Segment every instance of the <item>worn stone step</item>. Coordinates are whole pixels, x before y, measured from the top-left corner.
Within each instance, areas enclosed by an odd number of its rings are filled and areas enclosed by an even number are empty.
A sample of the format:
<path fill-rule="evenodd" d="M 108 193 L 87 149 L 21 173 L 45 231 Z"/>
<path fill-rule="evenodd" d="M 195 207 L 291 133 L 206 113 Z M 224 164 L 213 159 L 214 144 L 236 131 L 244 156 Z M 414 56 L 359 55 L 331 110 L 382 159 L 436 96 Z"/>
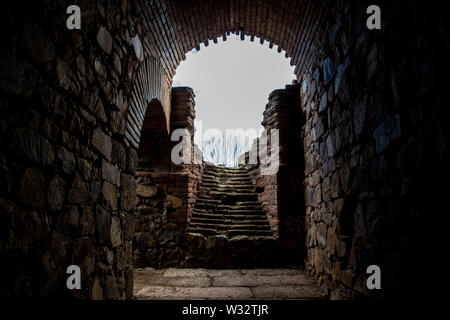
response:
<path fill-rule="evenodd" d="M 233 190 L 232 192 L 228 191 L 219 191 L 211 190 L 208 192 L 207 193 L 205 189 L 201 190 L 200 189 L 196 196 L 201 198 L 202 195 L 215 195 L 219 196 L 238 197 L 257 196 L 257 194 L 255 191 L 249 192 L 244 192 Z"/>
<path fill-rule="evenodd" d="M 219 224 L 224 223 L 225 220 L 221 217 L 207 218 L 200 218 L 196 216 L 192 216 L 189 222 L 189 224 L 194 223 L 202 223 Z"/>
<path fill-rule="evenodd" d="M 253 182 L 249 179 L 243 179 L 239 180 L 235 179 L 215 179 L 203 178 L 200 181 L 201 184 L 205 184 L 216 185 L 221 184 L 234 185 L 232 186 L 239 185 L 251 185 L 252 183 Z"/>
<path fill-rule="evenodd" d="M 222 183 L 216 182 L 218 183 L 207 182 L 203 182 L 199 184 L 202 187 L 211 187 L 230 188 L 240 187 L 243 188 L 254 188 L 253 184 L 249 183 Z"/>
<path fill-rule="evenodd" d="M 261 207 L 261 205 L 259 201 L 249 200 L 241 200 L 243 201 L 238 201 L 232 206 L 254 206 Z M 201 203 L 214 204 L 223 205 L 222 200 L 223 199 L 197 199 L 197 203 Z"/>
<path fill-rule="evenodd" d="M 233 237 L 238 235 L 255 236 L 273 236 L 265 213 L 258 198 L 258 195 L 247 171 L 244 167 L 238 168 L 229 168 L 210 166 L 205 166 L 197 192 L 197 197 L 191 217 L 188 226 L 188 232 L 197 232 L 206 236 L 222 234 Z"/>
<path fill-rule="evenodd" d="M 246 182 L 251 181 L 249 176 L 247 175 L 221 175 L 207 174 L 203 174 L 202 177 L 202 181 L 206 180 L 213 181 L 241 181 Z"/>
<path fill-rule="evenodd" d="M 210 166 L 206 165 L 204 168 L 205 171 L 220 172 L 247 172 L 246 168 L 244 167 L 238 167 L 234 168 L 226 167 L 214 166 Z"/>
<path fill-rule="evenodd" d="M 205 236 L 213 236 L 218 234 L 218 230 L 216 229 L 197 228 L 193 228 L 189 226 L 188 225 L 187 232 L 194 233 L 199 233 Z"/>
<path fill-rule="evenodd" d="M 242 224 L 244 223 L 232 224 L 220 223 L 216 224 L 199 222 L 190 222 L 192 223 L 188 226 L 191 228 L 204 228 L 208 229 L 227 230 L 270 230 L 270 226 L 267 224 L 268 225 L 264 225 L 258 224 L 260 225 L 252 224 Z"/>
<path fill-rule="evenodd" d="M 248 172 L 244 169 L 232 170 L 227 169 L 223 170 L 212 170 L 208 168 L 204 169 L 203 173 L 208 174 L 212 174 L 212 175 L 216 174 L 231 175 L 235 175 L 237 174 L 242 175 L 246 175 L 247 173 Z"/>
<path fill-rule="evenodd" d="M 220 199 L 224 200 L 225 199 L 231 201 L 243 201 L 248 200 L 257 201 L 258 197 L 258 195 L 253 191 L 238 190 L 240 191 L 238 192 L 232 192 L 213 190 L 200 189 L 197 194 L 197 198 L 200 199 L 204 198 L 205 199 Z"/>
<path fill-rule="evenodd" d="M 225 233 L 229 236 L 236 236 L 240 235 L 251 236 L 271 236 L 273 235 L 271 230 L 250 230 L 236 229 L 232 229 L 234 230 L 229 230 Z"/>
<path fill-rule="evenodd" d="M 211 212 L 202 212 L 194 211 L 191 216 L 192 217 L 212 218 L 215 219 L 226 219 L 233 220 L 237 219 L 258 220 L 267 220 L 265 213 L 253 213 L 231 212 L 217 212 L 219 211 Z"/>
<path fill-rule="evenodd" d="M 256 215 L 260 215 L 265 216 L 265 212 L 260 208 L 228 208 L 218 207 L 220 208 L 214 207 L 197 207 L 199 206 L 195 207 L 194 208 L 193 212 L 203 213 L 208 214 L 208 213 L 223 214 L 241 214 Z"/>
<path fill-rule="evenodd" d="M 203 198 L 203 197 L 208 199 L 216 197 L 225 197 L 231 199 L 236 199 L 236 201 L 248 200 L 253 199 L 251 200 L 258 201 L 258 197 L 257 193 L 253 192 L 246 193 L 240 192 L 234 192 L 232 193 L 228 192 L 212 191 L 207 192 L 199 192 L 197 195 L 198 198 Z"/>
<path fill-rule="evenodd" d="M 207 186 L 201 185 L 198 189 L 198 194 L 204 194 L 210 192 L 208 191 L 220 192 L 226 194 L 228 194 L 235 191 L 235 192 L 244 193 L 256 193 L 254 188 L 253 186 L 249 187 L 245 186 L 246 187 L 238 186 L 231 187 Z"/>
<path fill-rule="evenodd" d="M 187 232 L 196 233 L 198 233 L 202 234 L 206 236 L 210 236 L 223 234 L 228 236 L 231 237 L 244 235 L 242 236 L 272 236 L 272 232 L 269 230 L 248 230 L 244 229 L 224 230 L 220 230 L 208 228 L 190 227 L 188 227 Z"/>
<path fill-rule="evenodd" d="M 260 220 L 254 219 L 240 219 L 242 220 L 236 219 L 235 220 L 224 218 L 225 219 L 219 218 L 201 218 L 194 216 L 196 217 L 193 216 L 190 221 L 191 223 L 222 224 L 232 224 L 236 225 L 237 224 L 250 225 L 254 224 L 255 225 L 269 225 L 267 220 L 261 219 Z"/>
<path fill-rule="evenodd" d="M 223 183 L 219 182 L 215 183 L 209 182 L 203 182 L 199 184 L 199 187 L 203 187 L 220 188 L 254 188 L 253 184 L 247 182 L 243 183 Z"/>

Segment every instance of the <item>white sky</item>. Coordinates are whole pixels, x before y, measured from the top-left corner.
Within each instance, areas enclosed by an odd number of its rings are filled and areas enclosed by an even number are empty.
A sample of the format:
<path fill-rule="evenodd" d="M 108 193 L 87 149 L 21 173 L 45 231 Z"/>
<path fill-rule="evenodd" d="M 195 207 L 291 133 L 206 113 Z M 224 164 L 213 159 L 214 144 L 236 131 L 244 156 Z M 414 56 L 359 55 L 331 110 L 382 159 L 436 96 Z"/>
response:
<path fill-rule="evenodd" d="M 203 132 L 210 128 L 216 128 L 225 132 L 226 129 L 254 129 L 259 132 L 264 111 L 270 92 L 276 89 L 283 88 L 286 84 L 290 84 L 295 77 L 294 72 L 294 67 L 289 65 L 290 59 L 285 58 L 285 52 L 278 53 L 276 45 L 271 50 L 266 41 L 262 46 L 257 37 L 253 43 L 247 36 L 243 42 L 240 37 L 232 34 L 223 42 L 221 37 L 215 45 L 211 40 L 208 48 L 201 44 L 201 50 L 198 52 L 194 49 L 186 54 L 186 58 L 177 69 L 173 81 L 173 86 L 187 86 L 192 88 L 196 94 L 195 101 L 196 121 L 202 121 Z"/>

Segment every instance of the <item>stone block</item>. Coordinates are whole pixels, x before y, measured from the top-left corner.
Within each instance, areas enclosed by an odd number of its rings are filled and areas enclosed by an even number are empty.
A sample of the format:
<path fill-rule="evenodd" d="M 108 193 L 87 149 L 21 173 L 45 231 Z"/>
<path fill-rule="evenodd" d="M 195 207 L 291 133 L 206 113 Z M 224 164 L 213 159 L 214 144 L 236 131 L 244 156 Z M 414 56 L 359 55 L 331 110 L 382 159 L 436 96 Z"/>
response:
<path fill-rule="evenodd" d="M 157 187 L 155 186 L 144 185 L 140 184 L 142 185 L 138 185 L 136 189 L 136 194 L 141 197 L 147 198 L 151 198 L 155 196 L 157 193 Z"/>
<path fill-rule="evenodd" d="M 171 195 L 167 195 L 165 200 L 165 204 L 167 208 L 169 208 L 176 209 L 181 207 L 183 203 L 183 200 L 177 197 Z"/>
<path fill-rule="evenodd" d="M 22 202 L 31 207 L 36 208 L 43 208 L 45 204 L 46 200 L 45 191 L 45 178 L 42 170 L 35 168 L 29 168 L 25 170 L 20 182 L 19 198 Z"/>
<path fill-rule="evenodd" d="M 121 289 L 118 284 L 115 277 L 111 275 L 107 275 L 106 277 L 105 290 L 106 299 L 111 300 L 116 300 L 120 298 L 121 294 Z"/>
<path fill-rule="evenodd" d="M 0 52 L 0 91 L 17 96 L 27 98 L 32 94 L 37 80 L 37 72 L 30 64 L 13 57 L 7 52 L 2 49 Z"/>
<path fill-rule="evenodd" d="M 111 154 L 112 148 L 111 137 L 106 134 L 99 128 L 97 128 L 94 132 L 93 134 L 92 141 L 93 146 L 109 161 L 111 161 Z"/>
<path fill-rule="evenodd" d="M 79 224 L 80 216 L 77 206 L 72 205 L 68 205 L 62 209 L 61 216 L 60 224 L 61 230 L 62 230 L 66 233 L 78 233 Z"/>
<path fill-rule="evenodd" d="M 112 132 L 121 135 L 125 135 L 126 123 L 124 115 L 121 111 L 110 112 L 110 122 L 112 130 Z"/>
<path fill-rule="evenodd" d="M 76 174 L 71 187 L 69 191 L 68 198 L 69 203 L 84 204 L 88 199 L 87 183 L 83 180 L 79 174 Z"/>
<path fill-rule="evenodd" d="M 89 237 L 82 237 L 75 240 L 73 245 L 72 262 L 74 264 L 80 266 L 82 273 L 82 279 L 89 279 L 94 271 L 95 269 L 95 258 L 96 254 L 95 249 Z"/>
<path fill-rule="evenodd" d="M 94 233 L 95 229 L 94 211 L 92 207 L 86 206 L 87 207 L 83 207 L 82 212 L 80 219 L 80 229 L 81 235 L 90 235 Z"/>
<path fill-rule="evenodd" d="M 102 287 L 99 279 L 95 277 L 94 282 L 91 291 L 91 299 L 94 300 L 103 300 L 104 298 L 103 291 L 103 287 Z"/>
<path fill-rule="evenodd" d="M 97 34 L 96 38 L 99 45 L 102 49 L 104 51 L 108 54 L 110 54 L 112 50 L 113 40 L 111 35 L 109 31 L 103 26 L 101 26 Z"/>
<path fill-rule="evenodd" d="M 129 175 L 125 174 L 121 174 L 120 198 L 120 206 L 121 210 L 126 210 L 124 211 L 132 210 L 135 208 L 136 200 L 136 182 L 134 176 Z"/>
<path fill-rule="evenodd" d="M 116 217 L 113 216 L 111 219 L 111 229 L 110 231 L 111 245 L 114 247 L 118 246 L 122 244 L 121 227 L 120 219 Z"/>
<path fill-rule="evenodd" d="M 319 112 L 323 112 L 327 107 L 328 103 L 328 93 L 326 92 L 325 91 L 322 95 L 319 106 Z"/>
<path fill-rule="evenodd" d="M 125 152 L 125 147 L 120 143 L 115 140 L 112 140 L 112 158 L 111 163 L 114 165 L 118 166 L 118 167 L 121 171 L 125 171 L 126 170 L 127 162 L 127 156 Z"/>
<path fill-rule="evenodd" d="M 103 158 L 102 161 L 102 179 L 106 180 L 107 181 L 116 186 L 120 186 L 120 173 L 118 168 L 107 161 L 106 162 Z"/>
<path fill-rule="evenodd" d="M 342 194 L 342 190 L 341 183 L 339 177 L 340 176 L 336 173 L 334 174 L 333 174 L 331 182 L 331 195 L 333 198 L 337 198 Z"/>
<path fill-rule="evenodd" d="M 334 141 L 334 136 L 332 132 L 331 131 L 327 138 L 326 142 L 327 146 L 327 153 L 330 158 L 334 157 L 334 156 L 336 152 Z"/>

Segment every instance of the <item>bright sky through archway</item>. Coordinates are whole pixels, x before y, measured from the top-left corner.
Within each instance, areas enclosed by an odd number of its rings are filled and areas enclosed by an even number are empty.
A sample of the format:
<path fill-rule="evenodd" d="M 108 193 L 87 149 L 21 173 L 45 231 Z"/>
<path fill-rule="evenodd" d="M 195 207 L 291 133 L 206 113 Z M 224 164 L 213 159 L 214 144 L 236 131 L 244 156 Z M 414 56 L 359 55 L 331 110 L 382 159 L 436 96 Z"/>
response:
<path fill-rule="evenodd" d="M 194 49 L 186 54 L 186 60 L 181 62 L 174 77 L 173 86 L 187 86 L 193 88 L 196 96 L 195 101 L 196 121 L 202 121 L 202 128 L 203 132 L 211 128 L 216 128 L 225 133 L 225 129 L 254 129 L 258 132 L 262 129 L 261 122 L 263 118 L 263 112 L 267 103 L 269 94 L 275 89 L 284 88 L 286 84 L 291 84 L 295 78 L 294 67 L 290 65 L 290 59 L 285 58 L 285 52 L 278 53 L 276 45 L 272 50 L 266 40 L 262 46 L 257 37 L 253 43 L 247 36 L 243 42 L 238 35 L 230 35 L 225 42 L 220 37 L 216 45 L 211 41 L 207 48 L 202 43 L 200 52 Z"/>

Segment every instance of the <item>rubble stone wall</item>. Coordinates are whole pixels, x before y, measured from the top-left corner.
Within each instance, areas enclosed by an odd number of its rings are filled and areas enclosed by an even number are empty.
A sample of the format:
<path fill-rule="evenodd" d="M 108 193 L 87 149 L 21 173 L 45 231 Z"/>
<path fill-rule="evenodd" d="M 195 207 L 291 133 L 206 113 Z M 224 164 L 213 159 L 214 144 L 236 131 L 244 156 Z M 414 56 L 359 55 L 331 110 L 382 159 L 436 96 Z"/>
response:
<path fill-rule="evenodd" d="M 122 299 L 131 297 L 133 284 L 132 241 L 133 214 L 135 205 L 135 183 L 134 174 L 137 162 L 136 152 L 126 143 L 125 132 L 128 105 L 140 62 L 129 39 L 138 33 L 135 18 L 128 3 L 104 3 L 100 1 L 83 1 L 81 5 L 82 15 L 82 30 L 69 31 L 66 27 L 66 9 L 72 3 L 28 1 L 8 1 L 1 6 L 2 36 L 0 52 L 0 111 L 0 162 L 1 190 L 0 194 L 1 256 L 0 288 L 2 296 L 51 296 L 90 299 Z M 68 290 L 66 267 L 73 264 L 81 267 L 81 290 Z"/>
<path fill-rule="evenodd" d="M 440 216 L 448 188 L 437 187 L 449 179 L 448 120 L 444 112 L 448 105 L 447 82 L 449 63 L 448 26 L 443 5 L 419 0 L 382 1 L 382 30 L 367 30 L 366 25 L 368 1 L 279 1 L 237 2 L 173 1 L 81 1 L 82 30 L 67 30 L 66 25 L 68 1 L 16 1 L 6 0 L 0 12 L 1 39 L 0 44 L 0 210 L 1 246 L 0 295 L 5 296 L 49 296 L 103 299 L 120 299 L 132 296 L 132 246 L 137 157 L 146 108 L 156 98 L 163 108 L 169 132 L 171 124 L 171 81 L 176 68 L 189 50 L 235 32 L 253 41 L 257 36 L 282 50 L 290 57 L 300 86 L 301 106 L 306 122 L 302 132 L 305 157 L 304 177 L 293 182 L 296 192 L 305 190 L 307 265 L 334 297 L 365 295 L 391 296 L 415 291 L 415 287 L 439 281 L 438 274 L 419 277 L 442 253 L 440 235 L 445 234 Z M 383 290 L 375 293 L 365 290 L 365 270 L 370 263 L 379 265 L 383 273 Z M 80 265 L 82 273 L 82 290 L 66 289 L 66 267 L 72 264 Z"/>
<path fill-rule="evenodd" d="M 255 140 L 252 146 L 252 150 L 241 157 L 241 161 L 245 161 L 247 167 L 250 171 L 250 175 L 258 193 L 258 197 L 262 204 L 272 229 L 279 238 L 280 243 L 279 250 L 283 251 L 285 255 L 290 257 L 290 263 L 301 265 L 305 254 L 304 244 L 305 234 L 305 210 L 303 186 L 297 182 L 303 180 L 304 160 L 301 125 L 304 121 L 300 107 L 299 85 L 287 85 L 285 89 L 279 89 L 272 92 L 269 97 L 264 113 L 262 124 L 266 132 L 263 136 Z M 253 165 L 249 162 L 252 153 L 259 153 L 257 164 Z M 273 129 L 278 130 L 278 147 L 274 144 L 276 140 Z M 274 160 L 275 154 L 278 154 L 278 161 Z M 268 171 L 271 167 L 276 169 L 272 172 Z"/>
<path fill-rule="evenodd" d="M 188 221 L 195 202 L 198 182 L 202 171 L 202 165 L 193 163 L 176 165 L 171 161 L 171 149 L 180 141 L 171 141 L 165 125 L 158 127 L 164 117 L 161 106 L 159 104 L 159 117 L 149 106 L 143 125 L 142 137 L 138 154 L 139 166 L 136 173 L 137 195 L 135 222 L 135 231 L 133 241 L 134 267 L 153 267 L 157 268 L 181 266 L 184 259 L 186 249 L 183 243 Z M 193 140 L 195 112 L 194 90 L 187 87 L 178 87 L 172 89 L 170 128 L 172 132 L 177 129 L 187 129 L 191 135 L 191 161 L 195 150 Z M 148 128 L 148 133 L 144 130 Z"/>

